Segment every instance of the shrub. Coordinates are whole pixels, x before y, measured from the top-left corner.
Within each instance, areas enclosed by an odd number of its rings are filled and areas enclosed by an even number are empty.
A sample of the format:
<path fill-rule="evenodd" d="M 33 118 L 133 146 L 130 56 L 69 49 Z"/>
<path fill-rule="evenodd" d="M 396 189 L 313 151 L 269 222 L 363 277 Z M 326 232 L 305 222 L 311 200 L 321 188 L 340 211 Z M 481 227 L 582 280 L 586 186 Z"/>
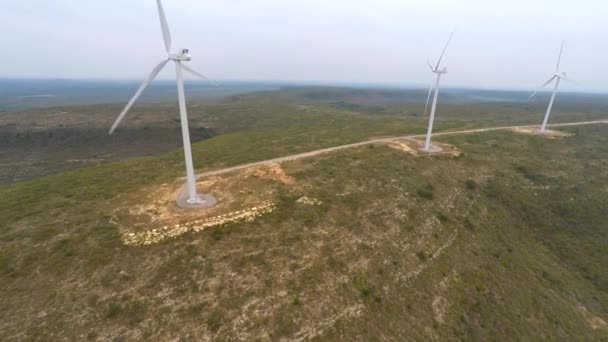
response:
<path fill-rule="evenodd" d="M 108 318 L 114 318 L 118 316 L 123 310 L 123 308 L 121 304 L 116 302 L 111 302 L 108 304 L 108 308 L 106 316 Z"/>
<path fill-rule="evenodd" d="M 220 328 L 224 319 L 222 313 L 217 309 L 213 310 L 206 320 L 206 322 L 210 330 L 214 332 L 217 332 Z"/>
<path fill-rule="evenodd" d="M 429 183 L 428 183 L 423 186 L 418 188 L 417 191 L 418 196 L 428 200 L 432 200 L 434 197 L 434 187 Z"/>
<path fill-rule="evenodd" d="M 373 292 L 373 287 L 370 282 L 368 278 L 365 274 L 359 274 L 354 277 L 353 282 L 354 287 L 358 290 L 361 295 L 361 296 L 366 298 L 370 296 Z"/>
<path fill-rule="evenodd" d="M 217 228 L 216 228 L 211 231 L 212 238 L 216 241 L 219 241 L 222 237 L 223 233 L 221 229 Z"/>
<path fill-rule="evenodd" d="M 440 221 L 440 222 L 444 223 L 449 221 L 449 217 L 445 214 L 440 212 L 437 216 L 437 217 Z"/>
<path fill-rule="evenodd" d="M 418 251 L 416 254 L 417 258 L 422 261 L 426 261 L 428 258 L 427 254 L 423 251 Z"/>
<path fill-rule="evenodd" d="M 477 185 L 476 181 L 472 179 L 468 179 L 465 183 L 465 185 L 468 190 L 472 190 L 476 189 L 478 185 Z"/>
<path fill-rule="evenodd" d="M 199 315 L 206 306 L 207 303 L 203 301 L 191 305 L 189 309 L 191 314 L 195 315 Z"/>
<path fill-rule="evenodd" d="M 294 306 L 299 306 L 301 303 L 300 299 L 297 297 L 293 299 L 292 304 Z"/>

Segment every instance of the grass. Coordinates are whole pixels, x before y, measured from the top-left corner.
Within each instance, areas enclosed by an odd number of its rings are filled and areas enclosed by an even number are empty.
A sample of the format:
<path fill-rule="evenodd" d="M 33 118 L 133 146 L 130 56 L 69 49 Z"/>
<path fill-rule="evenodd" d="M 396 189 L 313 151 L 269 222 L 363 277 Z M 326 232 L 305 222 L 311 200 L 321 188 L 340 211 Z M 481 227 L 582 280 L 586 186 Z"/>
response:
<path fill-rule="evenodd" d="M 117 205 L 130 202 L 129 192 L 170 181 L 183 175 L 181 152 L 124 160 L 0 187 L 0 322 L 3 341 L 23 337 L 51 341 L 59 330 L 66 339 L 96 338 L 101 339 L 166 339 L 189 334 L 194 339 L 258 339 L 302 336 L 313 330 L 321 340 L 373 339 L 380 335 L 394 338 L 429 339 L 500 340 L 573 339 L 598 340 L 605 337 L 605 330 L 592 329 L 589 322 L 593 316 L 606 320 L 608 313 L 608 281 L 605 220 L 608 149 L 605 126 L 568 127 L 576 136 L 557 140 L 500 132 L 441 138 L 465 151 L 465 157 L 457 159 L 412 156 L 384 146 L 358 148 L 283 164 L 285 171 L 301 185 L 300 190 L 286 189 L 280 196 L 276 211 L 254 222 L 231 225 L 198 234 L 191 233 L 157 245 L 139 248 L 123 246 L 111 217 Z M 388 117 L 352 117 L 352 113 L 304 114 L 282 128 L 277 122 L 281 110 L 275 109 L 276 116 L 254 130 L 223 134 L 193 146 L 198 169 L 212 169 L 410 130 L 419 126 Z M 302 206 L 295 201 L 302 195 L 321 200 L 321 206 Z M 434 303 L 439 297 L 447 300 L 443 321 L 439 321 Z"/>

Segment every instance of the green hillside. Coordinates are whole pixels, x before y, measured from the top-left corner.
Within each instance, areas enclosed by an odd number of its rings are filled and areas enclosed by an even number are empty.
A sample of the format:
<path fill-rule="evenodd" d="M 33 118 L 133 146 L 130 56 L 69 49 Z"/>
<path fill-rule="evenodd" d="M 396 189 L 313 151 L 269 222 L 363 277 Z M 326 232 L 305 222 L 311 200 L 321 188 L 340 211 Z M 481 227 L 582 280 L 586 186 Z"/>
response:
<path fill-rule="evenodd" d="M 281 164 L 282 169 L 295 183 L 272 185 L 277 197 L 275 210 L 250 222 L 228 224 L 198 232 L 191 232 L 146 247 L 125 246 L 120 237 L 125 233 L 114 219 L 117 210 L 137 203 L 139 193 L 174 181 L 184 173 L 181 151 L 150 157 L 131 158 L 0 187 L 0 340 L 295 340 L 371 341 L 376 340 L 608 340 L 608 124 L 563 128 L 574 135 L 556 140 L 504 131 L 443 137 L 439 140 L 461 149 L 461 157 L 415 156 L 379 143 Z M 280 124 L 280 115 L 261 117 L 258 127 L 217 136 L 194 145 L 194 158 L 201 171 L 267 159 L 381 136 L 421 132 L 423 120 L 402 120 L 389 115 L 364 116 L 318 105 Z M 445 128 L 465 125 L 456 120 L 440 123 Z M 302 204 L 303 197 L 317 200 L 315 205 Z M 253 120 L 246 116 L 235 121 Z"/>

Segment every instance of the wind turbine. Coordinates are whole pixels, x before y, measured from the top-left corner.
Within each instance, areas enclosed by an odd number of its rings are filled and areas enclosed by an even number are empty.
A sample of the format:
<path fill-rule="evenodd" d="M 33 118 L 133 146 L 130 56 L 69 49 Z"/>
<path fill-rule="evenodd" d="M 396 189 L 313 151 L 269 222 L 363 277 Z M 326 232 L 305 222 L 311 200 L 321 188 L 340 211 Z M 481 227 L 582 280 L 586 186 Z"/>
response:
<path fill-rule="evenodd" d="M 143 82 L 113 124 L 109 132 L 110 136 L 112 134 L 136 101 L 141 95 L 145 89 L 157 76 L 169 61 L 175 62 L 180 117 L 187 176 L 187 191 L 188 197 L 186 202 L 191 205 L 204 205 L 206 202 L 206 196 L 198 195 L 196 191 L 196 183 L 192 157 L 191 146 L 188 123 L 186 103 L 184 91 L 183 74 L 184 70 L 203 79 L 208 80 L 205 76 L 190 68 L 185 63 L 191 60 L 188 49 L 181 49 L 176 53 L 171 53 L 171 35 L 161 0 L 157 0 L 157 4 L 165 48 L 167 55 L 152 71 L 148 77 Z"/>
<path fill-rule="evenodd" d="M 567 74 L 564 72 L 560 73 L 560 63 L 564 45 L 564 41 L 562 41 L 558 58 L 556 66 L 556 70 L 553 76 L 539 88 L 533 92 L 529 99 L 535 96 L 537 92 L 545 87 L 554 81 L 555 82 L 552 94 L 550 100 L 540 131 L 541 133 L 545 133 L 547 123 L 552 109 L 553 105 L 558 89 L 561 80 L 563 79 L 569 81 L 573 81 L 567 78 Z"/>
<path fill-rule="evenodd" d="M 432 151 L 431 146 L 431 135 L 432 133 L 435 115 L 438 96 L 440 80 L 442 75 L 448 73 L 447 68 L 439 69 L 440 65 L 448 46 L 454 34 L 454 30 L 450 36 L 437 63 L 434 67 L 430 62 L 427 62 L 432 72 L 436 74 L 436 78 L 435 83 L 431 83 L 427 97 L 425 108 L 425 117 L 427 112 L 431 94 L 434 90 L 433 100 L 431 108 L 431 113 L 428 126 L 424 148 L 421 150 L 426 151 Z"/>

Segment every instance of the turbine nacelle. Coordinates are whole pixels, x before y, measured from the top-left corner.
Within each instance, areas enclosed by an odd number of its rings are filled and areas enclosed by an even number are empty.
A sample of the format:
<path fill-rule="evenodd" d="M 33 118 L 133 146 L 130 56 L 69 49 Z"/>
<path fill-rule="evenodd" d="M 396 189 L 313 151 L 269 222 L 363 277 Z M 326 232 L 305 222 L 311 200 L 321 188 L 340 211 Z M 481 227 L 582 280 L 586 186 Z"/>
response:
<path fill-rule="evenodd" d="M 191 56 L 189 54 L 189 50 L 187 49 L 180 49 L 179 53 L 175 54 L 168 54 L 168 59 L 174 61 L 189 61 L 191 60 Z"/>
<path fill-rule="evenodd" d="M 443 69 L 437 69 L 433 70 L 433 73 L 440 74 L 446 74 L 448 73 L 448 69 L 444 67 Z"/>

